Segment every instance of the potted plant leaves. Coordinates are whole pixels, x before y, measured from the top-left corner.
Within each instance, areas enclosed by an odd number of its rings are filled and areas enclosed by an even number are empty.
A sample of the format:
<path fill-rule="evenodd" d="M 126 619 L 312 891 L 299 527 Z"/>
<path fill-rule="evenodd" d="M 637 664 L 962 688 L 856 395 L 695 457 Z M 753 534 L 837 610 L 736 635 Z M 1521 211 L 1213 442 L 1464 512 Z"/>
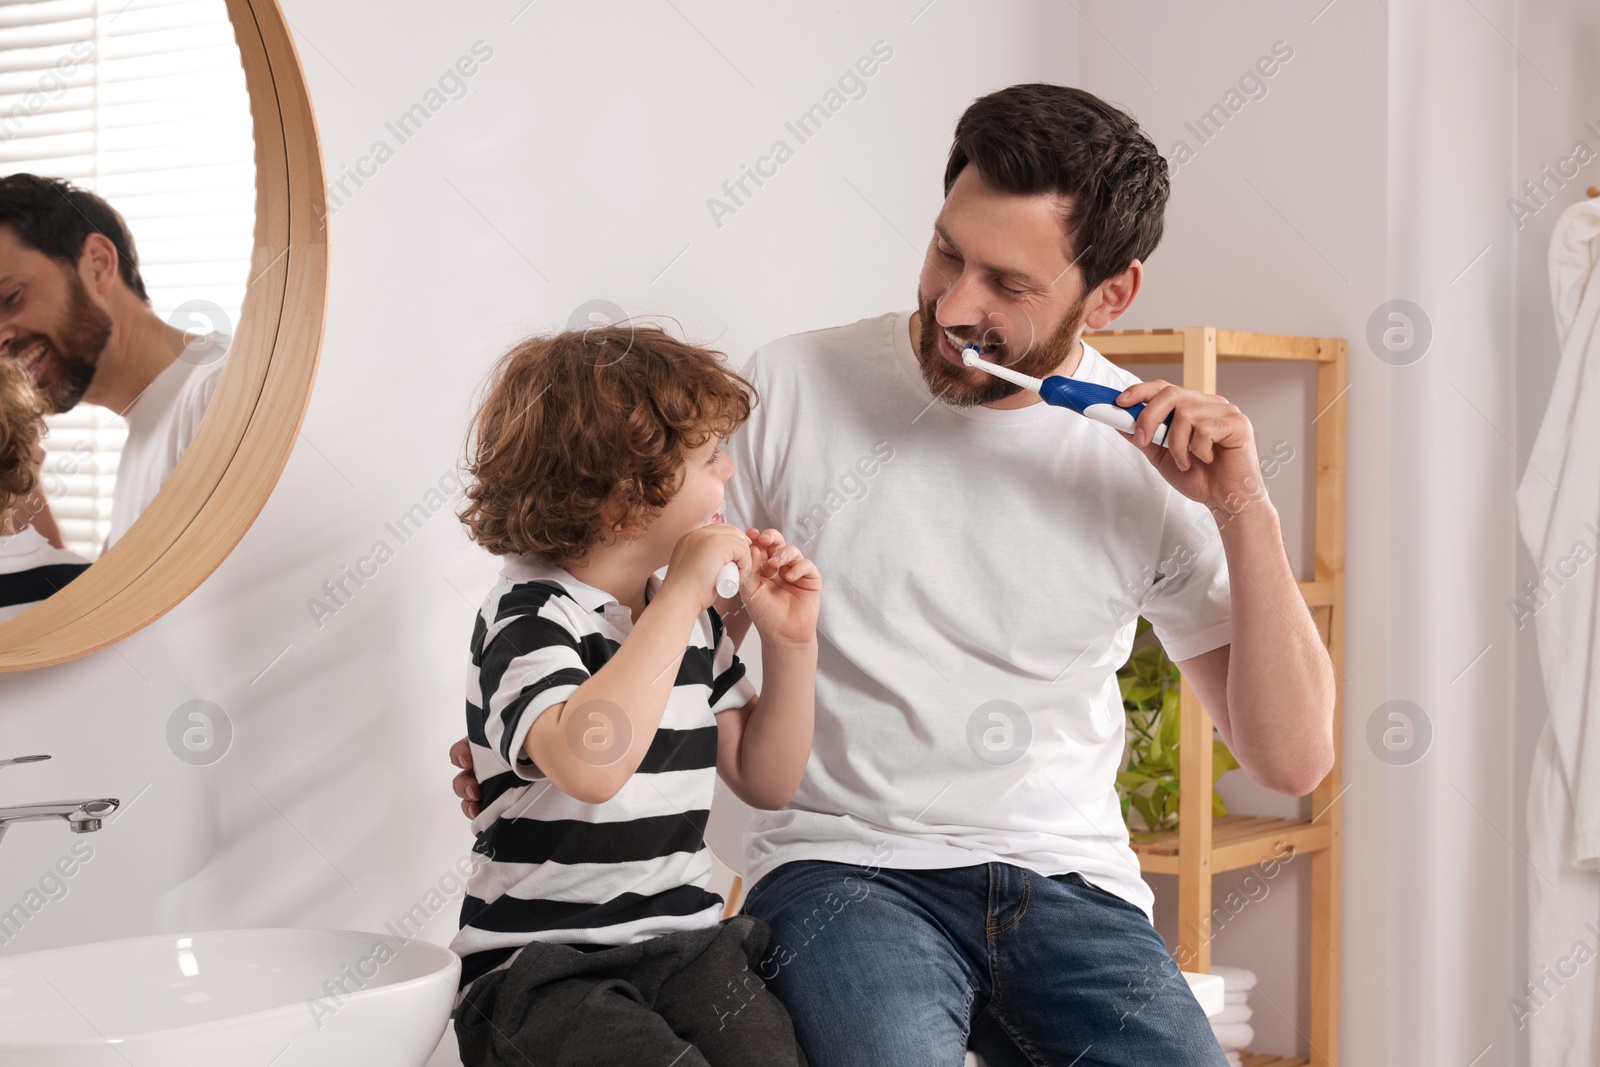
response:
<path fill-rule="evenodd" d="M 1117 674 L 1127 720 L 1126 758 L 1116 780 L 1123 816 L 1133 840 L 1138 841 L 1177 829 L 1179 818 L 1181 728 L 1179 670 L 1153 638 L 1142 644 L 1138 640 L 1150 632 L 1150 623 L 1141 616 L 1136 623 L 1135 650 Z M 1213 783 L 1224 773 L 1240 765 L 1222 740 L 1213 738 Z M 1228 810 L 1220 794 L 1212 788 L 1212 817 L 1226 816 Z"/>

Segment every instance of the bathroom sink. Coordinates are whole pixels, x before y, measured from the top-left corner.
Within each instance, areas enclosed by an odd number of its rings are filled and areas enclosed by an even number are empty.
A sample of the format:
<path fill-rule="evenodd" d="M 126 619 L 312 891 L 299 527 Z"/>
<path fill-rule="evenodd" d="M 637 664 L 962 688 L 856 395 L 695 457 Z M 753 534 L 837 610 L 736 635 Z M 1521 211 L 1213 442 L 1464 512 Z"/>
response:
<path fill-rule="evenodd" d="M 451 950 L 429 943 L 360 932 L 290 929 L 241 929 L 178 935 L 160 935 L 0 956 L 0 1063 L 10 1067 L 320 1067 L 380 1064 L 390 1067 L 423 1067 L 441 1040 L 458 984 L 460 960 Z"/>

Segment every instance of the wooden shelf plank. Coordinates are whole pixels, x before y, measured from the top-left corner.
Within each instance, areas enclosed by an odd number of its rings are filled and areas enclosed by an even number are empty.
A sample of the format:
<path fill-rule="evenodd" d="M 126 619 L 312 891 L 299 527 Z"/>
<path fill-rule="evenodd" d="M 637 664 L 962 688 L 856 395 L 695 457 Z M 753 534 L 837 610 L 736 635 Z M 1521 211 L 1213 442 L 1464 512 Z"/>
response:
<path fill-rule="evenodd" d="M 1214 329 L 1217 359 L 1223 361 L 1277 361 L 1332 362 L 1338 358 L 1338 339 L 1283 335 L 1221 329 Z M 1087 331 L 1082 336 L 1093 348 L 1114 362 L 1181 362 L 1184 355 L 1184 330 L 1170 329 Z"/>
<path fill-rule="evenodd" d="M 1284 360 L 1318 362 L 1334 362 L 1341 339 L 1286 335 L 1218 329 L 1216 333 L 1218 358 L 1225 360 Z"/>
<path fill-rule="evenodd" d="M 1244 815 L 1230 815 L 1213 821 L 1211 861 L 1209 868 L 1211 875 L 1272 860 L 1285 861 L 1296 854 L 1311 853 L 1329 848 L 1333 840 L 1330 826 L 1323 822 Z M 1179 835 L 1175 831 L 1132 843 L 1144 873 L 1175 874 L 1179 873 Z"/>
<path fill-rule="evenodd" d="M 1319 581 L 1311 580 L 1298 583 L 1301 592 L 1308 606 L 1312 607 L 1333 605 L 1336 601 L 1336 594 L 1335 583 L 1331 581 Z"/>
<path fill-rule="evenodd" d="M 1245 1067 L 1308 1067 L 1309 1061 L 1303 1058 L 1287 1058 L 1268 1053 L 1260 1053 L 1245 1051 L 1241 1053 L 1241 1064 Z"/>
<path fill-rule="evenodd" d="M 1089 345 L 1114 362 L 1130 358 L 1177 362 L 1182 362 L 1184 350 L 1184 336 L 1182 330 L 1170 329 L 1152 330 L 1127 330 L 1085 331 L 1082 337 Z"/>

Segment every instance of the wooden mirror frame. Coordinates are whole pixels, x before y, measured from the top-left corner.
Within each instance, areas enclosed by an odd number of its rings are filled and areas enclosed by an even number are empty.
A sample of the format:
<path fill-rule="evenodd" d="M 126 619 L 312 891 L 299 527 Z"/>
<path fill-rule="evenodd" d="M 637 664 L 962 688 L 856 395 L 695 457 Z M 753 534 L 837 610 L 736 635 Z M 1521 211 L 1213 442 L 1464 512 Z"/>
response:
<path fill-rule="evenodd" d="M 259 514 L 285 468 L 307 409 L 320 353 L 328 302 L 327 208 L 323 165 L 308 90 L 287 20 L 275 0 L 226 0 L 246 79 L 255 140 L 256 216 L 251 268 L 240 318 L 217 389 L 197 432 L 158 495 L 127 532 L 83 574 L 43 602 L 0 627 L 0 670 L 20 670 L 64 662 L 116 643 L 159 618 L 197 588 L 221 563 Z"/>

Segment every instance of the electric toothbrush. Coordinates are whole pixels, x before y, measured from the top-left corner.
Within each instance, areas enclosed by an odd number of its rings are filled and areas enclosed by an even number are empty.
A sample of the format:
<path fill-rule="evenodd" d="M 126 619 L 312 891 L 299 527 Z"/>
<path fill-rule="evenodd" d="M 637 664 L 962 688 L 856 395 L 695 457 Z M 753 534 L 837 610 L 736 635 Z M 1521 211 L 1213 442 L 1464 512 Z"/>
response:
<path fill-rule="evenodd" d="M 731 598 L 739 592 L 740 586 L 740 576 L 736 562 L 729 561 L 720 568 L 715 584 L 715 589 L 718 595 L 723 598 Z M 712 518 L 713 523 L 721 523 L 725 521 L 720 509 Z"/>
<path fill-rule="evenodd" d="M 1134 432 L 1136 419 L 1146 405 L 1141 403 L 1124 408 L 1114 403 L 1121 390 L 1054 374 L 1042 380 L 982 359 L 977 344 L 969 344 L 962 349 L 962 363 L 969 367 L 978 367 L 990 374 L 1037 393 L 1050 405 L 1068 408 L 1131 436 Z M 1156 428 L 1151 441 L 1157 445 L 1165 445 L 1172 418 L 1171 414 Z"/>

